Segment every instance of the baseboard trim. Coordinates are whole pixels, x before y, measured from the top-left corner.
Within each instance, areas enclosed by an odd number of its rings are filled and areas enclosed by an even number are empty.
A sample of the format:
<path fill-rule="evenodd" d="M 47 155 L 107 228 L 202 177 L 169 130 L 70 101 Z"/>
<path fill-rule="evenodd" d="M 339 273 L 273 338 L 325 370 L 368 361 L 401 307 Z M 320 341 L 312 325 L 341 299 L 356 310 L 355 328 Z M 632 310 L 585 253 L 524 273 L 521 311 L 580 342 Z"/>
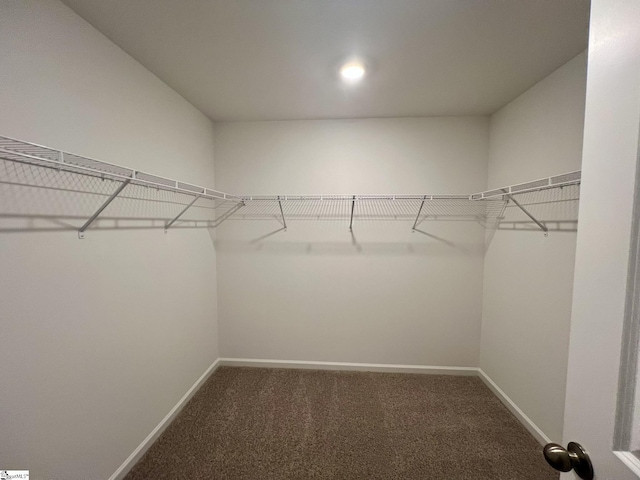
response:
<path fill-rule="evenodd" d="M 131 469 L 140 459 L 174 419 L 191 398 L 208 378 L 221 366 L 221 362 L 218 358 L 198 379 L 177 403 L 152 431 L 113 474 L 108 480 L 122 480 Z"/>
<path fill-rule="evenodd" d="M 221 366 L 234 366 L 276 368 L 305 369 L 358 371 L 383 372 L 410 373 L 433 374 L 475 376 L 478 374 L 478 367 L 473 367 L 406 365 L 362 363 L 338 362 L 314 361 L 284 360 L 260 359 L 234 358 L 221 358 L 220 361 Z"/>
<path fill-rule="evenodd" d="M 487 386 L 501 401 L 507 408 L 520 422 L 534 437 L 542 446 L 552 442 L 539 427 L 527 416 L 505 392 L 481 369 L 478 369 L 478 375 L 480 378 Z"/>

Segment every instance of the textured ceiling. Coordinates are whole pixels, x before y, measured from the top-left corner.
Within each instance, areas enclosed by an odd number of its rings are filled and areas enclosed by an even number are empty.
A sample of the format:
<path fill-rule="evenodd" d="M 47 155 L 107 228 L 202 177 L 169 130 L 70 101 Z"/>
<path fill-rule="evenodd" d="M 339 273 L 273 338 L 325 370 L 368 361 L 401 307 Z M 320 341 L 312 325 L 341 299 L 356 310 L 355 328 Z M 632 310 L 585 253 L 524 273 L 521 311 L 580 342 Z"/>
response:
<path fill-rule="evenodd" d="M 460 115 L 491 114 L 586 48 L 588 37 L 589 2 L 585 0 L 111 0 L 63 0 L 66 4 L 215 121 Z M 341 63 L 355 56 L 365 61 L 369 72 L 363 83 L 346 88 L 336 74 Z"/>

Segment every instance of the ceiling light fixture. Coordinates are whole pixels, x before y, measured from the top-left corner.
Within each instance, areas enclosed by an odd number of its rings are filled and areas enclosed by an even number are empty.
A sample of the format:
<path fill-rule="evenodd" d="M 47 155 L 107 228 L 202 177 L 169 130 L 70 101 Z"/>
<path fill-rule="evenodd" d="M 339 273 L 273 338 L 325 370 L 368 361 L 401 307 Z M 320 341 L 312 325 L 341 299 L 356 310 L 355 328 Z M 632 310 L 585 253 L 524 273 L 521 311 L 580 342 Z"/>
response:
<path fill-rule="evenodd" d="M 360 81 L 364 77 L 365 73 L 365 69 L 362 64 L 358 63 L 351 62 L 346 64 L 340 69 L 340 73 L 344 81 L 351 83 L 355 83 Z"/>

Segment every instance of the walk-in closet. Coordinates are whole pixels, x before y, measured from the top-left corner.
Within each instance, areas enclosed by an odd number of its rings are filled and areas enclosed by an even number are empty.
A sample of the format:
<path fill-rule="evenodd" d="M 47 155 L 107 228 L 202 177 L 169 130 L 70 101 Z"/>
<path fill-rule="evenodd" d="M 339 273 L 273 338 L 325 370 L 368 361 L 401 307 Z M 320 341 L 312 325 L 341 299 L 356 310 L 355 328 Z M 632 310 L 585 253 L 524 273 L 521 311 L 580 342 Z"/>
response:
<path fill-rule="evenodd" d="M 365 479 L 510 480 L 640 478 L 640 433 L 637 353 L 640 336 L 640 195 L 638 169 L 640 116 L 640 4 L 635 0 L 396 0 L 110 0 L 5 0 L 0 3 L 0 401 L 0 479 L 87 480 L 199 479 L 204 480 Z"/>

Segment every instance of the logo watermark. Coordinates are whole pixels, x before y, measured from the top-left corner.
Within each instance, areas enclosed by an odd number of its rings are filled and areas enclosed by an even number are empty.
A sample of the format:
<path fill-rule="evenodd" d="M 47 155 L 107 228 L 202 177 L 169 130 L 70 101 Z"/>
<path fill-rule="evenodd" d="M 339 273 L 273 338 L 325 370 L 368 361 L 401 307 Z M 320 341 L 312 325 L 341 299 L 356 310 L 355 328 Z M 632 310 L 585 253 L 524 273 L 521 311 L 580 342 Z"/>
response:
<path fill-rule="evenodd" d="M 29 480 L 29 470 L 0 470 L 0 480 Z"/>

